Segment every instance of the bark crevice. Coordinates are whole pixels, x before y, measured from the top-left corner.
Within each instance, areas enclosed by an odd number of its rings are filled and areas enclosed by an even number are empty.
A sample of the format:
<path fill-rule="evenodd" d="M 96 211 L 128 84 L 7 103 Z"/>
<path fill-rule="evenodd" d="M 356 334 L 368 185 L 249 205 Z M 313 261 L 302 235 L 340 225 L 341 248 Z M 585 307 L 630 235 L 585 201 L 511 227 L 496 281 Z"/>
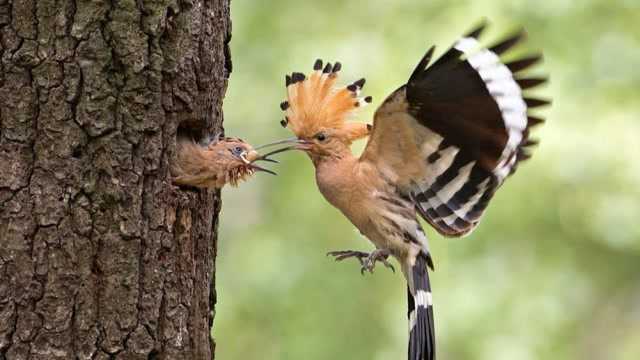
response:
<path fill-rule="evenodd" d="M 210 358 L 214 347 L 209 335 L 215 298 L 214 262 L 216 251 L 217 214 L 220 208 L 219 192 L 182 191 L 170 183 L 169 166 L 179 128 L 197 129 L 198 137 L 209 135 L 222 128 L 222 103 L 230 69 L 228 45 L 230 28 L 228 1 L 162 1 L 136 0 L 89 2 L 66 0 L 0 0 L 0 239 L 0 359 Z"/>

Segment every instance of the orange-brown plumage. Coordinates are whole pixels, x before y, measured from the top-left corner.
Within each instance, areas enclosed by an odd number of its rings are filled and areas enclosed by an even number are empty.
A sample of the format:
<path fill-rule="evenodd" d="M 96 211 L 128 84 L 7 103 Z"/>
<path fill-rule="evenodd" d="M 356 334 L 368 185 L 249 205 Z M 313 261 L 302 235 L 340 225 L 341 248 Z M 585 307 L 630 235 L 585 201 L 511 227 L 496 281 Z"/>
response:
<path fill-rule="evenodd" d="M 358 98 L 359 88 L 353 86 L 351 91 L 347 86 L 339 87 L 333 87 L 338 78 L 337 72 L 340 68 L 339 62 L 332 67 L 330 65 L 324 69 L 316 69 L 307 80 L 301 73 L 296 73 L 286 81 L 291 83 L 287 86 L 288 102 L 283 103 L 286 117 L 286 125 L 300 138 L 310 138 L 322 131 L 330 131 L 332 135 L 348 146 L 356 140 L 367 136 L 368 132 L 367 124 L 355 123 L 348 121 L 359 106 L 366 104 L 365 98 Z M 366 98 L 369 102 L 371 98 Z"/>
<path fill-rule="evenodd" d="M 298 147 L 308 153 L 316 168 L 316 179 L 319 189 L 326 199 L 352 221 L 357 228 L 379 248 L 392 249 L 392 254 L 404 258 L 410 254 L 415 255 L 416 250 L 412 250 L 412 245 L 391 246 L 382 221 L 384 204 L 380 197 L 394 192 L 393 184 L 389 184 L 377 161 L 369 161 L 366 157 L 358 158 L 352 154 L 350 147 L 353 141 L 366 137 L 370 134 L 371 125 L 350 121 L 358 109 L 370 101 L 370 97 L 359 97 L 364 82 L 364 78 L 346 86 L 335 86 L 339 74 L 328 64 L 323 70 L 317 69 L 307 78 L 302 79 L 300 73 L 295 73 L 287 87 L 289 105 L 285 107 L 289 127 L 302 142 Z M 375 160 L 399 162 L 406 160 L 406 156 L 395 161 L 389 160 L 400 156 L 400 148 L 385 152 L 380 152 Z M 401 147 L 408 143 L 405 141 L 397 141 L 394 146 Z M 387 174 L 395 179 L 404 174 L 392 173 Z M 402 131 L 410 138 L 408 131 Z M 408 211 L 415 216 L 415 210 Z"/>
<path fill-rule="evenodd" d="M 238 138 L 217 138 L 207 144 L 198 144 L 191 140 L 181 138 L 177 145 L 177 153 L 171 169 L 174 184 L 192 186 L 202 188 L 221 188 L 227 184 L 234 186 L 250 177 L 257 171 L 269 171 L 252 164 L 257 160 L 263 159 L 251 145 Z"/>
<path fill-rule="evenodd" d="M 523 38 L 520 32 L 490 47 L 483 47 L 477 40 L 485 27 L 485 23 L 462 37 L 440 58 L 428 67 L 434 48 L 429 49 L 406 83 L 388 96 L 375 113 L 373 126 L 349 121 L 357 108 L 371 99 L 358 97 L 365 80 L 358 81 L 346 87 L 335 86 L 340 65 L 323 67 L 318 59 L 309 78 L 297 72 L 287 79 L 288 102 L 282 103 L 287 116 L 283 122 L 297 137 L 294 148 L 307 152 L 314 164 L 317 185 L 324 197 L 344 214 L 377 248 L 371 254 L 355 251 L 330 252 L 339 261 L 353 256 L 359 259 L 363 270 L 372 271 L 375 261 L 384 261 L 390 255 L 399 260 L 409 288 L 410 360 L 435 360 L 435 341 L 430 283 L 427 268 L 433 265 L 426 236 L 417 218 L 421 217 L 445 236 L 464 236 L 475 229 L 494 193 L 516 169 L 519 162 L 530 157 L 529 129 L 542 121 L 528 113 L 529 109 L 548 104 L 545 100 L 531 99 L 522 92 L 545 81 L 537 78 L 527 78 L 521 73 L 540 59 L 539 55 L 506 63 L 499 56 Z M 351 142 L 369 135 L 370 139 L 362 155 L 358 159 L 350 151 Z"/>

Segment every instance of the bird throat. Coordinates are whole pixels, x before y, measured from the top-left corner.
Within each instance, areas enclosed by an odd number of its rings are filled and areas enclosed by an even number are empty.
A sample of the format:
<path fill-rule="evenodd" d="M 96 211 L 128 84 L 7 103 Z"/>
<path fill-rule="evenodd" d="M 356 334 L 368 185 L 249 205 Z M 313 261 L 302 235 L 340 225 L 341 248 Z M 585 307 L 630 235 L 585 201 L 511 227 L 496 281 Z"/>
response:
<path fill-rule="evenodd" d="M 248 166 L 240 165 L 242 166 L 237 166 L 230 169 L 227 173 L 227 178 L 229 183 L 233 186 L 237 186 L 237 184 L 253 174 L 255 170 L 253 170 Z"/>

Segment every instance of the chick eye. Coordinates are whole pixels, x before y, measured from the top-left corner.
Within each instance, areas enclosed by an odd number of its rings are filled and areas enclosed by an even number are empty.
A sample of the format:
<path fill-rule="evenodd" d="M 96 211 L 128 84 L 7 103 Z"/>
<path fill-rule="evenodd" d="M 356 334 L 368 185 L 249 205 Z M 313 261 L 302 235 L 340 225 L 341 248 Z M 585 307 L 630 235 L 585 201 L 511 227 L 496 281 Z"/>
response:
<path fill-rule="evenodd" d="M 243 153 L 244 149 L 241 147 L 240 146 L 236 146 L 233 150 L 233 153 L 237 155 L 239 155 Z"/>
<path fill-rule="evenodd" d="M 316 134 L 315 137 L 318 141 L 322 141 L 321 142 L 326 140 L 326 138 L 327 138 L 325 134 L 321 132 L 321 133 Z"/>

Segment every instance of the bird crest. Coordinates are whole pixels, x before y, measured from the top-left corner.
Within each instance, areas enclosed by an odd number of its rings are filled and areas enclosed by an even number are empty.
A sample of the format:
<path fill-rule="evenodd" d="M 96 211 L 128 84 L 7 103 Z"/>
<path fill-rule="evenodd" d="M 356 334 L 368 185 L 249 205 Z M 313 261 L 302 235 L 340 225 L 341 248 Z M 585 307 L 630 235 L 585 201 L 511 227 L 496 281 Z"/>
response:
<path fill-rule="evenodd" d="M 334 64 L 328 63 L 323 67 L 323 61 L 318 59 L 313 66 L 314 71 L 307 77 L 303 73 L 295 72 L 286 76 L 287 101 L 281 102 L 280 107 L 285 113 L 285 119 L 280 122 L 283 127 L 288 127 L 299 138 L 310 138 L 320 131 L 331 130 L 336 137 L 349 144 L 358 139 L 366 137 L 370 131 L 370 125 L 350 121 L 359 108 L 371 102 L 371 96 L 359 96 L 366 79 L 361 79 L 345 86 L 336 85 L 341 65 L 338 61 Z"/>

